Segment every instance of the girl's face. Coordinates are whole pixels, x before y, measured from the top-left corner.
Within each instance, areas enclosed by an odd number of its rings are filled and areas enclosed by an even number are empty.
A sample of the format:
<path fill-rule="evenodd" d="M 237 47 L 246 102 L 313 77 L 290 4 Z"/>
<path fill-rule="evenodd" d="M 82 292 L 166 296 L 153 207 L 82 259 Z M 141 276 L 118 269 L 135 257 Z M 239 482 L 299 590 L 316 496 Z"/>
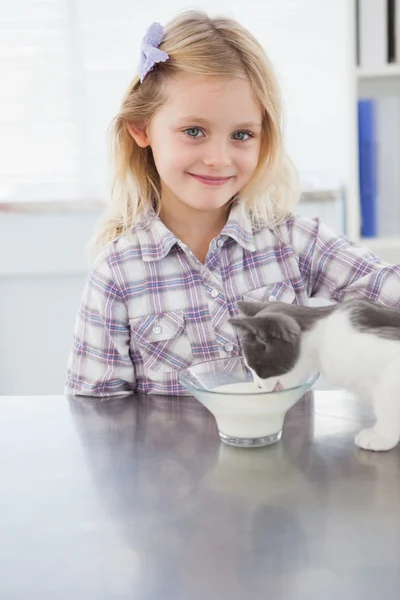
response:
<path fill-rule="evenodd" d="M 253 96 L 250 84 L 244 80 L 227 80 L 208 77 L 179 76 L 169 82 L 166 89 L 166 101 L 152 119 L 145 133 L 138 136 L 131 132 L 140 146 L 150 145 L 161 181 L 161 197 L 163 207 L 167 204 L 176 207 L 181 203 L 197 211 L 211 211 L 222 208 L 251 178 L 258 164 L 262 126 L 262 113 L 260 105 Z"/>

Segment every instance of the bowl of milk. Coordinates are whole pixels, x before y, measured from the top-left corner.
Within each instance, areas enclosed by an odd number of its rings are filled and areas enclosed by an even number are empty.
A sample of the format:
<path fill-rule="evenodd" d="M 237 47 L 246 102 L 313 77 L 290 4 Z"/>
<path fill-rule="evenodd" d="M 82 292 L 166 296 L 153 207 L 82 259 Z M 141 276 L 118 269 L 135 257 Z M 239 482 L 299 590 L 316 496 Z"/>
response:
<path fill-rule="evenodd" d="M 221 440 L 228 445 L 247 447 L 258 447 L 273 444 L 281 439 L 284 420 L 287 411 L 312 388 L 319 376 L 318 372 L 305 373 L 295 386 L 272 391 L 266 391 L 258 387 L 254 381 L 251 373 L 241 357 L 231 357 L 200 363 L 192 366 L 179 372 L 179 382 L 206 407 L 215 417 Z"/>

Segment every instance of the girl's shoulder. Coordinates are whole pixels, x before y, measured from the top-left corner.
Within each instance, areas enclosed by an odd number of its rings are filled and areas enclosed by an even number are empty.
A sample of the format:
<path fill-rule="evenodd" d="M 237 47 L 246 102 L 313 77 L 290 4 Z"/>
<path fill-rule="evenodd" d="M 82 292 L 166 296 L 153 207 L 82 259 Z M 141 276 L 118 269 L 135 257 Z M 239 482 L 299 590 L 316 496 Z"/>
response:
<path fill-rule="evenodd" d="M 263 239 L 267 236 L 272 240 L 276 240 L 277 243 L 285 241 L 283 242 L 291 243 L 293 239 L 299 236 L 304 236 L 315 237 L 321 226 L 321 221 L 319 217 L 309 217 L 293 213 L 289 213 L 286 217 L 276 224 L 272 225 L 273 226 L 264 223 L 253 227 L 254 236 Z"/>
<path fill-rule="evenodd" d="M 97 255 L 93 263 L 93 269 L 99 269 L 103 266 L 112 267 L 129 260 L 134 262 L 140 258 L 140 245 L 137 233 L 133 229 L 124 232 L 104 246 Z"/>
<path fill-rule="evenodd" d="M 105 265 L 113 269 L 118 268 L 127 270 L 132 274 L 136 272 L 140 274 L 143 270 L 143 263 L 146 263 L 158 260 L 167 255 L 172 246 L 176 243 L 177 239 L 162 223 L 159 219 L 149 219 L 139 221 L 137 225 L 123 232 L 117 237 L 108 243 L 100 252 L 94 264 L 97 268 L 101 265 Z"/>
<path fill-rule="evenodd" d="M 267 245 L 276 249 L 280 253 L 283 246 L 290 247 L 295 254 L 310 253 L 316 248 L 329 250 L 333 253 L 334 248 L 355 246 L 356 244 L 347 238 L 345 233 L 335 231 L 324 223 L 318 216 L 310 217 L 299 214 L 291 213 L 281 222 L 274 226 L 264 226 L 254 231 L 254 237 L 257 248 L 264 247 Z"/>

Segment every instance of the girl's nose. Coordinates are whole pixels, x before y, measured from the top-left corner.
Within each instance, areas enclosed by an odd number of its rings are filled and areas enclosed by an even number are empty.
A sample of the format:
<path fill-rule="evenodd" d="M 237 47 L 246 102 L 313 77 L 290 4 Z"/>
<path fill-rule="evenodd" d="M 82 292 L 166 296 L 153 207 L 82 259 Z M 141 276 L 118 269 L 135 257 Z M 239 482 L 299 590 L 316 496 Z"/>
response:
<path fill-rule="evenodd" d="M 232 162 L 229 153 L 228 148 L 226 143 L 215 143 L 211 144 L 207 147 L 205 159 L 204 157 L 203 162 L 206 166 L 212 167 L 216 169 L 221 169 L 230 166 Z"/>

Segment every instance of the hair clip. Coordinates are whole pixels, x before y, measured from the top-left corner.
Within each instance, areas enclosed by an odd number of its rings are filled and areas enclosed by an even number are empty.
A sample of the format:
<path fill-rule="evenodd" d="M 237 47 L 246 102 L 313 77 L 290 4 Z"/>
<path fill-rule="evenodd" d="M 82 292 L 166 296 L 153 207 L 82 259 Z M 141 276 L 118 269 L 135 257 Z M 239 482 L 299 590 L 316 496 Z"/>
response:
<path fill-rule="evenodd" d="M 165 62 L 169 57 L 169 55 L 158 48 L 159 44 L 160 44 L 164 33 L 164 29 L 160 23 L 154 22 L 149 27 L 146 32 L 141 44 L 141 55 L 138 70 L 141 83 L 142 83 L 147 74 L 153 69 L 154 65 L 160 62 Z"/>

